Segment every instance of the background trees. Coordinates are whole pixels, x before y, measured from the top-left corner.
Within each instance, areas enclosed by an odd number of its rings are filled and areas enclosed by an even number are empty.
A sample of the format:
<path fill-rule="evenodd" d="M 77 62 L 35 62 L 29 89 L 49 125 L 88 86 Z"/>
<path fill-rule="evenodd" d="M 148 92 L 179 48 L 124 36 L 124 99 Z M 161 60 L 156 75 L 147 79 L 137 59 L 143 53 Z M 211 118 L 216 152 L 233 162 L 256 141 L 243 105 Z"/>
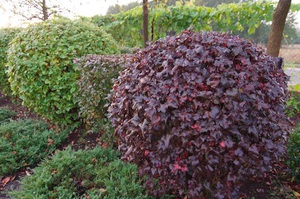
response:
<path fill-rule="evenodd" d="M 29 21 L 34 20 L 40 20 L 44 21 L 48 19 L 52 16 L 65 12 L 69 12 L 69 10 L 60 6 L 59 1 L 47 0 L 20 0 L 16 1 L 10 0 L 5 0 L 9 5 L 10 10 L 15 14 Z"/>
<path fill-rule="evenodd" d="M 286 20 L 291 4 L 291 0 L 279 0 L 278 4 L 275 10 L 273 15 L 273 19 L 271 28 L 268 41 L 267 48 L 267 54 L 276 57 L 279 55 L 280 45 L 281 47 L 281 41 L 283 37 L 283 32 Z"/>

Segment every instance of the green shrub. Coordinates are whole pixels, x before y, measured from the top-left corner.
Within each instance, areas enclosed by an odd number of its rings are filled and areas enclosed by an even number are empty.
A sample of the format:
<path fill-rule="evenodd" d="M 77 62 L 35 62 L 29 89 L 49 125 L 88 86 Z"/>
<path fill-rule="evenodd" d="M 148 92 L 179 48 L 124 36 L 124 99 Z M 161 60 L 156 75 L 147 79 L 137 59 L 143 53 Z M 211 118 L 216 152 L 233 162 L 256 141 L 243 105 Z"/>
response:
<path fill-rule="evenodd" d="M 297 128 L 291 133 L 287 147 L 287 152 L 288 158 L 287 165 L 288 165 L 290 169 L 294 179 L 300 182 L 300 124 L 298 124 Z"/>
<path fill-rule="evenodd" d="M 290 117 L 293 117 L 297 115 L 298 114 L 300 114 L 300 93 L 298 92 L 293 91 L 292 93 L 291 91 L 291 95 L 289 99 L 287 100 L 286 105 L 286 112 L 285 110 L 286 114 Z"/>
<path fill-rule="evenodd" d="M 74 58 L 83 56 L 87 54 L 113 54 L 118 52 L 116 43 L 113 38 L 101 29 L 91 24 L 78 21 L 72 21 L 65 19 L 56 19 L 47 21 L 30 26 L 21 32 L 12 42 L 8 56 L 8 73 L 9 79 L 13 93 L 22 99 L 25 105 L 47 118 L 55 122 L 70 123 L 77 120 L 78 110 L 77 97 L 76 97 L 78 89 L 76 81 L 79 77 L 79 73 L 75 71 L 75 65 L 73 62 Z"/>
<path fill-rule="evenodd" d="M 122 158 L 137 164 L 141 176 L 145 177 L 145 184 L 150 194 L 159 197 L 169 193 L 181 198 L 238 198 L 240 182 L 246 178 L 254 176 L 262 177 L 286 151 L 285 145 L 290 126 L 283 109 L 288 94 L 286 76 L 282 70 L 277 68 L 274 58 L 266 55 L 263 50 L 244 39 L 226 34 L 211 32 L 204 32 L 196 33 L 191 30 L 185 30 L 180 35 L 161 39 L 151 44 L 146 48 L 133 55 L 134 62 L 128 64 L 121 73 L 113 88 L 111 98 L 112 102 L 108 110 L 117 137 Z"/>
<path fill-rule="evenodd" d="M 7 95 L 11 95 L 12 91 L 11 92 L 10 85 L 8 79 L 8 77 L 5 72 L 5 65 L 7 61 L 7 50 L 9 49 L 9 45 L 10 41 L 16 36 L 17 32 L 18 34 L 21 30 L 21 28 L 2 28 L 4 29 L 0 29 L 0 90 L 3 94 Z"/>
<path fill-rule="evenodd" d="M 42 121 L 28 120 L 20 120 L 18 121 L 12 121 L 8 123 L 5 123 L 0 126 L 0 176 L 4 174 L 12 173 L 23 167 L 31 166 L 37 163 L 42 159 L 46 157 L 54 151 L 58 145 L 59 145 L 64 141 L 68 134 L 67 130 L 62 131 L 54 130 L 49 130 L 46 123 Z"/>
<path fill-rule="evenodd" d="M 105 56 L 89 55 L 76 60 L 77 65 L 78 65 L 77 69 L 80 73 L 80 78 L 78 81 L 78 102 L 80 109 L 79 114 L 84 120 L 88 129 L 93 130 L 105 130 L 101 129 L 109 122 L 106 117 L 107 111 L 107 98 L 110 91 L 112 89 L 113 81 L 118 75 L 120 70 L 127 60 L 129 60 L 130 55 L 116 56 Z"/>
<path fill-rule="evenodd" d="M 110 149 L 103 149 L 97 147 L 92 150 L 80 150 L 75 152 L 69 148 L 63 151 L 58 151 L 52 158 L 45 161 L 38 167 L 34 169 L 34 174 L 30 176 L 26 176 L 21 182 L 22 190 L 10 192 L 10 195 L 14 198 L 83 198 L 95 199 L 104 198 L 110 199 L 113 198 L 126 198 L 130 199 L 139 198 L 148 198 L 141 186 L 137 177 L 137 169 L 135 165 L 129 164 L 125 164 L 120 160 L 118 158 L 116 152 Z"/>
<path fill-rule="evenodd" d="M 6 107 L 2 107 L 1 109 L 0 107 L 0 125 L 6 122 L 11 121 L 9 120 L 17 114 Z"/>

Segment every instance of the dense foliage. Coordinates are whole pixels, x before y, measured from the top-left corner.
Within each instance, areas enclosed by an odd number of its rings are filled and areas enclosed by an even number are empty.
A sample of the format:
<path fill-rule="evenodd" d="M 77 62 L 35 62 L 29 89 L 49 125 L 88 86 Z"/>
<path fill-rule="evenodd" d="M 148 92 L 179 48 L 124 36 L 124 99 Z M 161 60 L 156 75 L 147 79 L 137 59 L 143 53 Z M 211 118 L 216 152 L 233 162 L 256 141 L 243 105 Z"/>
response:
<path fill-rule="evenodd" d="M 299 181 L 300 183 L 300 125 L 298 124 L 297 128 L 292 132 L 289 139 L 287 151 L 288 157 L 288 159 L 287 163 L 290 169 L 293 176 L 293 179 Z"/>
<path fill-rule="evenodd" d="M 73 62 L 74 58 L 83 56 L 87 54 L 112 54 L 118 52 L 116 44 L 112 37 L 101 29 L 91 24 L 78 21 L 72 21 L 65 19 L 56 19 L 32 25 L 21 32 L 12 42 L 8 56 L 8 72 L 9 78 L 13 92 L 23 100 L 24 104 L 38 113 L 53 121 L 59 122 L 70 123 L 77 118 L 78 112 L 77 98 L 76 97 L 78 88 L 75 80 L 78 79 L 79 73 L 75 71 L 75 65 Z"/>
<path fill-rule="evenodd" d="M 0 110 L 0 126 L 2 123 L 9 122 L 16 114 L 16 113 L 12 111 L 5 107 L 1 107 Z"/>
<path fill-rule="evenodd" d="M 30 176 L 27 176 L 21 181 L 22 189 L 11 192 L 10 195 L 14 198 L 78 198 L 97 199 L 101 198 L 106 199 L 116 198 L 127 199 L 142 199 L 147 197 L 138 179 L 136 166 L 132 164 L 125 164 L 120 160 L 118 158 L 117 153 L 109 149 L 102 149 L 97 147 L 92 150 L 78 151 L 74 151 L 69 148 L 63 151 L 59 151 L 49 159 L 45 161 L 38 167 L 34 169 L 34 174 Z"/>
<path fill-rule="evenodd" d="M 237 192 L 239 182 L 249 176 L 262 176 L 271 166 L 271 162 L 278 160 L 279 156 L 285 153 L 285 145 L 289 126 L 283 109 L 287 95 L 287 89 L 286 76 L 282 70 L 277 68 L 274 59 L 265 55 L 263 51 L 247 41 L 238 37 L 214 32 L 198 33 L 188 30 L 179 35 L 159 40 L 134 54 L 134 63 L 127 63 L 126 68 L 120 75 L 113 88 L 112 103 L 109 109 L 111 121 L 116 128 L 115 132 L 123 159 L 137 164 L 139 168 L 139 175 L 146 176 L 145 184 L 150 193 L 158 197 L 167 193 L 190 198 L 209 197 L 222 198 L 226 196 L 231 199 Z"/>
<path fill-rule="evenodd" d="M 80 109 L 79 113 L 81 118 L 83 118 L 86 124 L 89 129 L 94 129 L 101 130 L 101 125 L 103 128 L 103 123 L 107 122 L 106 114 L 107 114 L 107 97 L 111 89 L 113 84 L 113 80 L 117 78 L 122 66 L 128 59 L 129 55 L 115 56 L 88 55 L 79 59 L 75 61 L 78 65 L 77 69 L 80 74 L 80 78 L 77 83 L 79 88 L 78 91 L 78 102 Z"/>
<path fill-rule="evenodd" d="M 5 123 L 0 126 L 0 176 L 4 174 L 8 174 L 16 171 L 21 168 L 28 166 L 32 166 L 48 156 L 55 150 L 57 146 L 63 142 L 67 136 L 68 132 L 67 130 L 62 131 L 56 130 L 50 130 L 45 122 L 41 121 L 29 120 L 20 120 L 18 121 L 12 121 L 8 123 Z"/>
<path fill-rule="evenodd" d="M 253 34 L 262 22 L 270 22 L 272 19 L 272 13 L 274 9 L 274 5 L 269 2 L 253 2 L 249 1 L 239 4 L 223 4 L 213 8 L 211 7 L 196 6 L 192 4 L 179 5 L 167 7 L 162 5 L 150 10 L 149 13 L 149 24 L 150 36 L 154 41 L 167 35 L 176 33 L 178 34 L 183 30 L 191 26 L 192 26 L 197 30 L 216 30 L 226 32 L 241 32 L 246 28 L 249 34 Z M 141 31 L 142 23 L 142 7 L 136 7 L 134 9 L 114 15 L 100 16 L 93 16 L 92 21 L 99 26 L 101 26 L 117 40 L 121 45 L 133 47 L 138 46 L 142 46 L 143 43 Z"/>
<path fill-rule="evenodd" d="M 246 38 L 250 38 L 257 42 L 267 42 L 268 33 L 273 12 L 276 4 L 269 1 L 245 1 L 242 3 L 234 3 L 208 7 L 198 6 L 200 4 L 187 2 L 183 5 L 177 4 L 178 5 L 168 6 L 164 3 L 156 5 L 154 2 L 149 2 L 149 35 L 151 40 L 156 40 L 170 34 L 178 34 L 183 30 L 193 25 L 196 30 L 210 30 L 228 32 L 238 35 L 242 35 Z M 123 46 L 135 47 L 136 46 L 142 46 L 142 8 L 140 6 L 126 12 L 122 12 L 118 14 L 102 16 L 96 16 L 92 17 L 92 21 L 106 30 Z M 298 38 L 297 29 L 294 25 L 296 21 L 289 14 L 285 27 L 284 34 L 289 36 L 284 38 L 284 42 L 297 42 Z M 291 9 L 292 14 L 299 11 L 299 4 L 292 4 Z M 214 3 L 221 4 L 219 0 Z M 209 1 L 208 4 L 213 3 Z"/>
<path fill-rule="evenodd" d="M 2 28 L 4 29 L 0 29 L 0 91 L 6 95 L 11 95 L 12 92 L 11 91 L 7 75 L 6 76 L 5 69 L 6 71 L 5 65 L 7 61 L 7 51 L 9 47 L 9 44 L 16 34 L 20 32 L 22 30 L 19 28 Z"/>

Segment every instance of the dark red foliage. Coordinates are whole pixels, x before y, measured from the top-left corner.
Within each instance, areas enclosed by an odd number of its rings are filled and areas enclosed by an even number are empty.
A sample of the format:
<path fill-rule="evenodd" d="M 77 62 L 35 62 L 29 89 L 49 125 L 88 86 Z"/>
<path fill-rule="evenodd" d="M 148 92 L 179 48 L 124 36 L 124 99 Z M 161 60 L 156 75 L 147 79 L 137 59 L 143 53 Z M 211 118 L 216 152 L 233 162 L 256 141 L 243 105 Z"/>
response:
<path fill-rule="evenodd" d="M 288 121 L 284 113 L 284 106 L 287 95 L 287 77 L 282 70 L 278 69 L 274 60 L 248 41 L 235 36 L 213 32 L 205 33 L 195 33 L 191 30 L 186 30 L 180 35 L 159 40 L 149 45 L 146 49 L 138 51 L 134 57 L 135 61 L 127 65 L 126 70 L 122 72 L 114 86 L 111 105 L 109 109 L 110 118 L 116 128 L 115 132 L 119 142 L 119 148 L 123 155 L 123 159 L 137 164 L 139 168 L 139 175 L 146 176 L 145 185 L 152 195 L 159 197 L 166 194 L 173 194 L 180 198 L 187 196 L 191 198 L 234 198 L 238 195 L 239 183 L 241 179 L 252 176 L 261 176 L 270 169 L 271 162 L 275 161 L 286 152 L 285 144 L 289 128 Z"/>

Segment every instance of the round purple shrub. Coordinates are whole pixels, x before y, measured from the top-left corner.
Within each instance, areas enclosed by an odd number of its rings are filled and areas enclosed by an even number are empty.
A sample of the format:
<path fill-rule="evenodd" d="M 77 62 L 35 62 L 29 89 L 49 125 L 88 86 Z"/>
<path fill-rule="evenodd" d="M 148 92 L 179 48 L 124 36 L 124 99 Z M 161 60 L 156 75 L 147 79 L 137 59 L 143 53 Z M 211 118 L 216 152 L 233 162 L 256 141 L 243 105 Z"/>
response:
<path fill-rule="evenodd" d="M 273 162 L 286 152 L 285 144 L 289 128 L 288 121 L 284 113 L 284 107 L 287 96 L 287 78 L 282 69 L 278 69 L 273 58 L 266 55 L 263 50 L 257 47 L 245 39 L 216 32 L 196 33 L 191 30 L 181 32 L 179 36 L 168 37 L 152 43 L 146 48 L 137 52 L 133 57 L 134 62 L 128 64 L 115 83 L 111 98 L 112 102 L 109 108 L 110 119 L 115 128 L 115 132 L 123 159 L 138 164 L 140 177 L 145 177 L 144 184 L 153 196 L 160 197 L 166 194 L 172 194 L 180 198 L 187 196 L 191 198 L 233 198 L 237 196 L 239 185 L 243 179 L 253 176 L 261 176 L 269 170 Z"/>

